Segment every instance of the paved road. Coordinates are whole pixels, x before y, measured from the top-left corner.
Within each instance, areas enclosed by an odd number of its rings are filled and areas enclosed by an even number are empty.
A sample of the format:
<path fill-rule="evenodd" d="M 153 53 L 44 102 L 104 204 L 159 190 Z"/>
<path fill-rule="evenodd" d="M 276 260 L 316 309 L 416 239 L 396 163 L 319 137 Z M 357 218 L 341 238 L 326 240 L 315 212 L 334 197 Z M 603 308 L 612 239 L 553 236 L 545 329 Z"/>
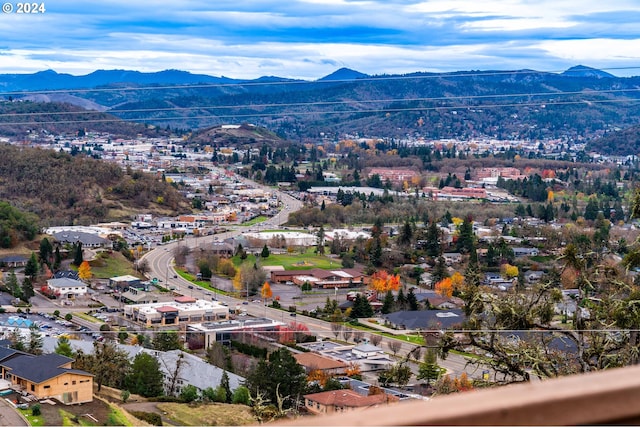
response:
<path fill-rule="evenodd" d="M 215 240 L 222 240 L 244 233 L 246 228 L 233 230 L 213 236 L 189 237 L 182 241 L 171 243 L 155 249 L 145 254 L 142 258 L 147 260 L 149 267 L 149 276 L 165 280 L 165 286 L 170 285 L 177 286 L 180 293 L 196 298 L 211 299 L 210 292 L 176 275 L 173 265 L 173 251 L 180 245 L 187 245 L 190 249 L 210 244 Z M 314 318 L 298 315 L 293 319 L 288 312 L 267 307 L 262 304 L 251 303 L 244 305 L 243 301 L 229 296 L 215 295 L 218 300 L 226 303 L 231 307 L 239 306 L 247 310 L 248 314 L 258 317 L 265 317 L 285 323 L 289 323 L 294 320 L 305 324 L 317 337 L 336 338 L 331 329 L 331 324 Z M 284 207 L 278 214 L 262 223 L 262 227 L 277 227 L 287 222 L 289 214 L 298 210 L 304 205 L 300 201 L 284 193 L 276 191 Z M 440 365 L 456 375 L 465 372 L 472 378 L 481 378 L 481 371 L 466 366 L 467 360 L 463 357 L 452 353 L 446 360 L 438 360 Z M 402 358 L 417 346 L 404 342 L 396 355 Z M 388 343 L 395 338 L 382 337 L 381 347 L 389 349 Z"/>
<path fill-rule="evenodd" d="M 0 426 L 30 426 L 26 421 L 10 403 L 5 400 L 5 398 L 0 398 Z"/>

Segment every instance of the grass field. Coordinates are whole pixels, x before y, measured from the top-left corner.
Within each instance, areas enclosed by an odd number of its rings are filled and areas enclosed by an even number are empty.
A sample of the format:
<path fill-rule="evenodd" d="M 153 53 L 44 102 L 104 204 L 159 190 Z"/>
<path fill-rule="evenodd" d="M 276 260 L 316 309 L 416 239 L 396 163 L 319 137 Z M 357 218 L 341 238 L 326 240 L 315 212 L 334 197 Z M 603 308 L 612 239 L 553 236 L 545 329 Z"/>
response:
<path fill-rule="evenodd" d="M 256 224 L 261 223 L 267 220 L 269 218 L 265 216 L 259 216 L 255 218 L 252 219 L 252 220 L 239 224 L 242 226 L 252 226 Z"/>
<path fill-rule="evenodd" d="M 72 314 L 87 321 L 99 324 L 103 323 L 105 323 L 100 320 L 96 318 L 85 313 L 77 312 L 76 312 Z"/>
<path fill-rule="evenodd" d="M 111 253 L 104 251 L 99 253 L 96 259 L 90 262 L 91 270 L 93 277 L 105 279 L 112 277 L 126 275 L 132 275 L 137 277 L 141 277 L 134 268 L 131 262 L 124 257 L 121 253 L 113 251 Z"/>
<path fill-rule="evenodd" d="M 201 404 L 196 406 L 177 403 L 159 403 L 157 408 L 166 413 L 165 417 L 169 418 L 175 425 L 190 426 L 202 426 L 206 425 L 215 426 L 229 426 L 252 425 L 258 424 L 255 418 L 252 414 L 250 407 L 242 405 L 224 404 Z"/>
<path fill-rule="evenodd" d="M 32 415 L 32 411 L 31 409 L 28 409 L 24 410 L 19 410 L 22 414 L 28 421 L 30 425 L 35 427 L 44 426 L 45 421 L 42 415 L 38 416 L 34 416 Z"/>
<path fill-rule="evenodd" d="M 269 266 L 282 265 L 285 269 L 296 270 L 306 270 L 314 268 L 328 269 L 337 268 L 341 268 L 341 263 L 339 260 L 330 258 L 326 256 L 314 253 L 314 248 L 309 248 L 303 255 L 298 252 L 282 254 L 272 254 L 267 258 L 263 258 L 259 257 L 259 263 L 264 266 Z M 244 261 L 237 256 L 232 258 L 234 265 L 238 266 L 246 262 L 255 263 L 257 258 L 253 255 L 249 255 Z"/>

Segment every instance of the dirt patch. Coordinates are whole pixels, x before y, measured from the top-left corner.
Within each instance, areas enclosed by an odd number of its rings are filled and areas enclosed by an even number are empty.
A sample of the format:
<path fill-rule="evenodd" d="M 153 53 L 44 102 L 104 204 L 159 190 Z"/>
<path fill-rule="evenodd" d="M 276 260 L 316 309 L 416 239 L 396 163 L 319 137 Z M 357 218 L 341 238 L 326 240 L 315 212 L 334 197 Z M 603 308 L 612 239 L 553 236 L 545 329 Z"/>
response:
<path fill-rule="evenodd" d="M 74 405 L 64 405 L 59 403 L 52 405 L 45 403 L 41 403 L 41 408 L 42 418 L 47 426 L 59 426 L 63 425 L 63 419 L 60 410 L 73 414 L 78 420 L 82 420 L 92 424 L 103 425 L 107 422 L 111 409 L 108 404 L 98 399 L 94 399 L 92 402 Z"/>

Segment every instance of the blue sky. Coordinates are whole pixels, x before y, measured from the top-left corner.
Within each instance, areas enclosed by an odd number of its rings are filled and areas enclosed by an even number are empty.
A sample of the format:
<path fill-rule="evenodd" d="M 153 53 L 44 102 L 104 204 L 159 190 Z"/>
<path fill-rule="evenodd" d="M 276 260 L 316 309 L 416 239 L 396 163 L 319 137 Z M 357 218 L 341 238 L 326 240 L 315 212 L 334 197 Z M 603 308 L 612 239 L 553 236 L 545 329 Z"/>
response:
<path fill-rule="evenodd" d="M 255 78 L 268 75 L 307 79 L 321 78 L 341 67 L 348 67 L 369 74 L 390 74 L 429 71 L 532 69 L 556 72 L 578 64 L 606 69 L 617 75 L 640 75 L 640 0 L 438 0 L 430 1 L 392 0 L 272 0 L 252 1 L 200 0 L 103 0 L 97 1 L 45 0 L 46 13 L 33 15 L 0 14 L 0 73 L 27 73 L 48 69 L 74 74 L 86 74 L 97 69 L 132 69 L 142 71 L 180 69 L 197 73 L 238 78 Z"/>

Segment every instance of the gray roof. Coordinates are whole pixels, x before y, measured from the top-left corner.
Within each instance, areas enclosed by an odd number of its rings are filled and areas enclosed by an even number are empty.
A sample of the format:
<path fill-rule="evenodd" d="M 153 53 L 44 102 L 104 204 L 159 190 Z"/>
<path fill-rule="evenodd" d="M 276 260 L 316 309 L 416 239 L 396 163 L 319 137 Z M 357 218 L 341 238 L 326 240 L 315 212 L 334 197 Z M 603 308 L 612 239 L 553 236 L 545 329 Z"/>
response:
<path fill-rule="evenodd" d="M 385 318 L 390 322 L 397 325 L 402 325 L 407 329 L 447 329 L 462 323 L 466 318 L 462 310 L 456 309 L 448 310 L 432 310 L 410 311 L 400 311 L 384 315 Z"/>
<path fill-rule="evenodd" d="M 0 346 L 0 363 L 5 360 L 11 358 L 12 356 L 19 355 L 23 355 L 28 354 L 14 349 L 13 349 L 9 347 L 10 343 L 10 341 L 9 340 L 3 340 L 2 344 L 5 344 L 5 341 L 6 341 L 6 345 Z"/>
<path fill-rule="evenodd" d="M 180 350 L 173 350 L 164 352 L 148 349 L 141 350 L 155 357 L 160 363 L 160 368 L 168 377 L 174 374 L 178 360 L 181 359 L 181 363 L 178 376 L 184 383 L 192 385 L 201 390 L 211 387 L 214 389 L 220 385 L 224 370 L 216 366 L 211 364 L 196 356 Z M 227 371 L 230 387 L 233 390 L 239 387 L 246 380 L 242 377 Z"/>
<path fill-rule="evenodd" d="M 57 279 L 51 279 L 47 280 L 47 284 L 51 287 L 59 288 L 66 287 L 84 287 L 88 286 L 85 283 L 78 280 L 67 278 L 61 278 Z"/>
<path fill-rule="evenodd" d="M 376 346 L 372 344 L 367 343 L 363 343 L 354 347 L 353 350 L 354 350 L 367 353 L 372 352 L 379 352 L 383 351 L 382 348 Z"/>
<path fill-rule="evenodd" d="M 0 257 L 0 262 L 8 263 L 23 262 L 27 262 L 29 258 L 25 256 L 21 255 L 8 255 L 1 258 Z"/>
<path fill-rule="evenodd" d="M 95 245 L 100 245 L 107 244 L 108 240 L 95 234 L 82 232 L 61 231 L 63 232 L 54 233 L 53 236 L 56 240 L 60 242 L 64 242 L 73 243 L 80 242 L 84 245 L 92 246 Z"/>
<path fill-rule="evenodd" d="M 94 350 L 94 341 L 71 339 L 69 341 L 70 345 L 74 352 L 81 351 L 85 354 L 93 354 Z M 139 346 L 127 345 L 116 343 L 117 349 L 127 353 L 129 359 L 133 359 L 141 350 L 143 348 Z M 58 339 L 54 337 L 49 337 L 45 336 L 43 339 L 43 345 L 42 349 L 44 353 L 54 353 L 56 348 Z"/>
<path fill-rule="evenodd" d="M 11 374 L 16 376 L 38 384 L 66 373 L 74 373 L 82 375 L 93 376 L 89 373 L 79 370 L 63 368 L 61 366 L 74 360 L 61 355 L 53 353 L 51 354 L 45 354 L 38 356 L 23 354 L 0 363 L 2 367 L 9 369 Z"/>

